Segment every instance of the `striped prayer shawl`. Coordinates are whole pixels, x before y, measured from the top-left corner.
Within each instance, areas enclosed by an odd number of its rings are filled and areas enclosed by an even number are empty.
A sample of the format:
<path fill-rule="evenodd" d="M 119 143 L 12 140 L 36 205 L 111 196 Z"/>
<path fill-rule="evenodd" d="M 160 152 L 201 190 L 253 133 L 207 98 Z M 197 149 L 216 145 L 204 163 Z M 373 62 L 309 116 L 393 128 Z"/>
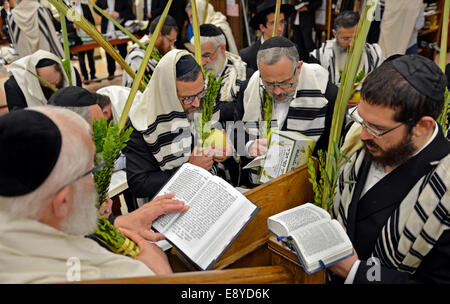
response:
<path fill-rule="evenodd" d="M 433 169 L 422 177 L 418 181 L 401 202 L 400 206 L 388 220 L 382 229 L 376 242 L 372 255 L 378 258 L 383 266 L 403 272 L 413 274 L 420 265 L 423 258 L 428 254 L 444 231 L 450 229 L 450 197 L 449 193 L 450 183 L 450 154 L 440 161 L 432 163 Z M 351 162 L 345 165 L 341 173 L 334 202 L 334 211 L 339 222 L 346 228 L 347 226 L 348 210 L 356 184 L 346 184 L 345 181 L 355 181 L 364 158 L 365 152 L 361 150 L 351 157 Z"/>
<path fill-rule="evenodd" d="M 337 54 L 339 54 L 339 47 L 335 39 L 332 40 L 329 40 L 323 43 L 321 47 L 311 52 L 310 55 L 319 61 L 319 64 L 323 67 L 328 70 L 330 79 L 329 80 L 334 84 L 339 85 L 341 76 L 339 70 L 344 70 L 345 60 L 345 56 L 338 58 Z M 384 60 L 380 46 L 377 44 L 370 44 L 366 43 L 358 71 L 364 70 L 366 75 L 380 65 L 381 65 Z"/>
<path fill-rule="evenodd" d="M 163 56 L 156 68 L 150 81 L 140 100 L 131 108 L 129 116 L 134 128 L 141 133 L 150 151 L 156 159 L 161 170 L 165 171 L 173 169 L 180 166 L 185 163 L 188 162 L 192 147 L 192 126 L 178 99 L 176 84 L 176 64 L 182 56 L 191 54 L 183 50 L 172 50 Z M 216 106 L 212 119 L 213 123 L 219 120 L 219 112 Z"/>
<path fill-rule="evenodd" d="M 64 53 L 62 45 L 56 34 L 56 30 L 53 24 L 51 14 L 49 10 L 38 3 L 33 1 L 23 1 L 12 11 L 12 15 L 8 19 L 10 31 L 10 34 L 14 47 L 18 51 L 20 57 L 30 55 L 39 50 L 45 50 L 50 52 L 61 58 L 64 58 Z"/>
<path fill-rule="evenodd" d="M 284 126 L 277 126 L 285 130 L 297 131 L 316 140 L 323 134 L 325 126 L 325 119 L 328 108 L 328 102 L 324 95 L 327 87 L 328 79 L 328 72 L 316 64 L 311 64 L 303 63 L 298 77 L 297 92 L 295 98 L 291 101 Z M 262 98 L 262 81 L 258 70 L 252 76 L 244 93 L 244 109 L 243 122 L 252 122 L 253 125 L 247 124 L 249 127 L 245 130 L 250 134 L 255 135 L 260 133 L 258 129 L 262 120 L 262 112 L 261 108 Z M 276 118 L 276 113 L 272 113 L 272 118 Z M 274 119 L 272 126 L 278 125 Z"/>
<path fill-rule="evenodd" d="M 138 46 L 134 45 L 124 60 L 137 75 L 137 73 L 143 60 L 145 55 L 145 51 Z M 151 57 L 147 64 L 144 74 L 144 78 L 150 79 L 159 61 Z M 122 78 L 122 86 L 131 88 L 132 84 L 133 84 L 134 80 L 128 73 L 123 73 Z"/>

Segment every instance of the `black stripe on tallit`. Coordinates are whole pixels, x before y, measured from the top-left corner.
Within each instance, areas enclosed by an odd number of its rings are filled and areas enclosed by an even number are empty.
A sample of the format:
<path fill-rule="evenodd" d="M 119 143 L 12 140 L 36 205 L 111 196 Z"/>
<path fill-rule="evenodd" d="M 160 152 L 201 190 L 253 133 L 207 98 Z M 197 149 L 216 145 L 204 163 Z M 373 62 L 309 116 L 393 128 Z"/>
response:
<path fill-rule="evenodd" d="M 148 148 L 152 151 L 153 154 L 157 154 L 160 152 L 161 148 L 165 146 L 170 145 L 175 142 L 176 138 L 178 143 L 182 138 L 186 138 L 191 136 L 189 127 L 185 127 L 187 128 L 180 128 L 176 130 L 167 132 L 160 133 L 154 143 L 147 143 Z"/>
<path fill-rule="evenodd" d="M 443 206 L 441 202 L 439 202 L 435 209 L 433 213 L 436 218 L 442 223 L 447 226 L 450 226 L 450 215 L 447 211 L 447 209 Z"/>
<path fill-rule="evenodd" d="M 296 96 L 296 98 L 303 97 L 315 97 L 319 98 L 320 97 L 325 97 L 320 90 L 312 90 L 304 89 L 302 90 L 298 90 Z"/>
<path fill-rule="evenodd" d="M 433 174 L 430 179 L 430 183 L 429 183 L 433 191 L 436 195 L 439 200 L 441 200 L 444 195 L 445 194 L 447 189 L 446 188 L 444 183 L 440 177 L 436 174 Z"/>
<path fill-rule="evenodd" d="M 147 135 L 148 135 L 154 132 L 159 124 L 164 122 L 168 122 L 177 118 L 179 118 L 186 119 L 187 117 L 185 112 L 178 112 L 174 111 L 167 114 L 162 114 L 157 116 L 155 122 L 148 126 L 146 130 L 141 132 L 142 134 Z"/>
<path fill-rule="evenodd" d="M 47 14 L 47 18 L 52 16 L 49 16 L 47 11 L 44 9 L 39 8 L 38 11 L 39 24 L 39 28 L 44 36 L 45 36 L 50 45 L 50 47 L 52 51 L 52 53 L 62 58 L 64 54 L 60 54 L 59 51 L 58 47 L 56 46 L 55 42 L 52 38 L 52 31 L 49 27 L 45 18 L 42 14 Z M 44 30 L 43 26 L 44 27 L 46 28 Z"/>
<path fill-rule="evenodd" d="M 325 106 L 321 108 L 317 108 L 295 107 L 290 107 L 288 113 L 287 117 L 288 119 L 301 120 L 306 120 L 311 121 L 318 118 L 322 117 L 326 117 L 327 112 L 328 108 L 329 107 Z"/>

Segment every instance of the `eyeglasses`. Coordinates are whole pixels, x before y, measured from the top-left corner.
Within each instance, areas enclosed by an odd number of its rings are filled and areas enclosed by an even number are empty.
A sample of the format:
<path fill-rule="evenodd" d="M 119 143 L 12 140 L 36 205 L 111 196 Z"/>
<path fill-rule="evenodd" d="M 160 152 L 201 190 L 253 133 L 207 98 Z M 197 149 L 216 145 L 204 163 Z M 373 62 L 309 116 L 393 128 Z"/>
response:
<path fill-rule="evenodd" d="M 101 163 L 93 167 L 93 168 L 79 176 L 74 179 L 60 188 L 56 193 L 60 192 L 61 190 L 71 184 L 76 182 L 84 177 L 85 177 L 104 168 L 106 163 L 104 159 Z"/>
<path fill-rule="evenodd" d="M 283 20 L 279 20 L 278 25 L 284 24 L 282 25 L 287 25 L 287 20 L 281 19 Z M 275 21 L 271 21 L 267 23 L 267 27 L 273 27 L 275 23 Z"/>
<path fill-rule="evenodd" d="M 169 44 L 174 45 L 176 43 L 177 39 L 170 39 L 169 36 L 165 35 L 162 36 L 165 37 L 169 42 Z"/>
<path fill-rule="evenodd" d="M 193 103 L 196 98 L 197 98 L 200 100 L 204 98 L 207 92 L 204 88 L 202 91 L 195 95 L 183 97 L 179 97 L 179 100 L 185 105 L 189 105 Z"/>
<path fill-rule="evenodd" d="M 201 55 L 202 58 L 207 60 L 211 61 L 214 56 L 215 58 L 215 54 L 216 56 L 218 49 L 222 46 L 218 45 L 220 46 L 215 47 L 214 52 L 210 53 L 212 52 L 206 52 Z"/>
<path fill-rule="evenodd" d="M 340 40 L 341 40 L 345 42 L 349 42 L 354 38 L 352 37 L 338 37 L 340 36 L 336 37 Z"/>
<path fill-rule="evenodd" d="M 291 80 L 295 77 L 297 70 L 298 69 L 294 69 L 294 73 L 293 74 L 288 81 L 281 83 L 270 83 L 266 82 L 261 78 L 264 88 L 267 90 L 273 91 L 278 87 L 282 90 L 288 90 L 292 88 L 294 86 L 295 82 Z"/>
<path fill-rule="evenodd" d="M 368 126 L 359 115 L 359 113 L 357 117 L 356 115 L 358 108 L 359 107 L 355 107 L 355 109 L 351 112 L 349 116 L 351 120 L 359 124 L 368 131 L 368 133 L 377 138 L 379 138 L 400 127 L 403 123 L 401 123 L 398 125 L 390 129 L 385 131 L 381 131 L 377 130 L 372 127 Z"/>

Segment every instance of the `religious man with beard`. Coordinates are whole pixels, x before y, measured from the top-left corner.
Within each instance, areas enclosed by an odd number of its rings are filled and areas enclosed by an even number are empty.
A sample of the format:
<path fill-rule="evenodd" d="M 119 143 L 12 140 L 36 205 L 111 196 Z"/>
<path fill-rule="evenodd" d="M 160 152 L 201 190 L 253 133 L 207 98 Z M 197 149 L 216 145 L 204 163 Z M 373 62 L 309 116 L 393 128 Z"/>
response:
<path fill-rule="evenodd" d="M 217 148 L 207 147 L 200 152 L 196 144 L 196 134 L 194 119 L 198 117 L 202 99 L 206 94 L 203 75 L 200 67 L 191 54 L 183 50 L 172 50 L 163 57 L 157 66 L 150 81 L 139 102 L 131 108 L 129 115 L 131 123 L 134 128 L 129 141 L 125 150 L 127 178 L 131 192 L 138 198 L 153 197 L 178 169 L 183 164 L 189 162 L 211 172 L 216 173 L 214 162 L 223 162 L 228 159 L 232 152 L 224 150 L 230 146 Z M 222 129 L 219 120 L 219 112 L 216 107 L 212 119 L 212 128 Z"/>
<path fill-rule="evenodd" d="M 349 283 L 450 283 L 450 277 L 450 174 L 450 144 L 436 120 L 442 110 L 446 83 L 446 78 L 437 65 L 427 58 L 416 55 L 406 55 L 384 63 L 367 76 L 362 87 L 360 104 L 351 116 L 356 123 L 352 126 L 344 144 L 351 142 L 358 147 L 341 170 L 334 200 L 334 217 L 342 224 L 354 246 L 354 255 L 328 268 L 332 272 Z"/>
<path fill-rule="evenodd" d="M 321 65 L 328 70 L 331 82 L 339 86 L 341 79 L 342 72 L 344 71 L 347 54 L 357 27 L 360 18 L 359 13 L 351 11 L 344 11 L 337 16 L 334 24 L 334 28 L 332 31 L 335 38 L 324 42 L 321 47 L 315 50 L 310 53 L 310 62 L 317 63 Z M 365 46 L 358 71 L 364 70 L 365 76 L 381 64 L 384 60 L 380 46 L 377 44 L 372 44 L 366 43 Z"/>
<path fill-rule="evenodd" d="M 268 139 L 262 137 L 262 126 L 265 122 L 262 104 L 265 99 L 265 92 L 272 98 L 271 129 L 296 131 L 315 140 L 315 152 L 320 149 L 326 152 L 327 148 L 334 106 L 338 88 L 328 81 L 328 72 L 318 64 L 309 64 L 299 60 L 299 54 L 295 44 L 284 37 L 273 37 L 264 42 L 257 54 L 258 70 L 252 75 L 245 90 L 241 90 L 235 113 L 235 121 L 243 120 L 245 130 L 245 134 L 238 130 L 233 140 L 239 155 L 251 158 L 266 154 Z M 256 186 L 257 173 L 249 169 L 249 186 Z M 240 144 L 244 137 L 245 145 Z"/>
<path fill-rule="evenodd" d="M 69 81 L 59 58 L 55 55 L 49 52 L 43 50 L 39 50 L 33 54 L 22 58 L 14 62 L 9 66 L 8 71 L 10 75 L 9 79 L 4 83 L 4 87 L 9 111 L 30 107 L 46 105 L 54 91 L 36 77 L 33 73 L 37 75 L 58 89 L 69 86 Z M 76 85 L 81 87 L 81 79 L 77 70 L 71 64 L 71 77 L 72 85 Z"/>
<path fill-rule="evenodd" d="M 152 221 L 162 214 L 170 212 L 184 212 L 189 208 L 180 201 L 172 200 L 174 194 L 159 197 L 140 209 L 114 219 L 114 225 L 138 244 L 141 252 L 135 259 L 112 253 L 85 236 L 94 232 L 97 224 L 97 212 L 96 208 L 97 196 L 92 174 L 102 166 L 93 166 L 95 147 L 92 140 L 92 128 L 80 116 L 66 109 L 48 106 L 11 112 L 0 117 L 0 159 L 7 160 L 0 163 L 0 283 L 50 283 L 145 276 L 171 273 L 171 268 L 166 255 L 158 246 L 149 242 L 161 240 L 163 235 L 148 231 Z"/>
<path fill-rule="evenodd" d="M 153 52 L 158 52 L 158 56 L 152 56 L 148 62 L 145 70 L 144 77 L 149 80 L 152 76 L 153 72 L 161 57 L 174 48 L 179 30 L 175 19 L 169 15 L 167 15 L 163 25 L 161 31 L 156 40 Z M 145 49 L 143 49 L 137 44 L 134 43 L 125 59 L 126 62 L 136 74 L 139 69 L 145 54 Z M 140 41 L 145 45 L 148 45 L 153 34 L 160 19 L 160 16 L 156 17 L 150 25 L 149 34 L 144 36 Z M 122 78 L 122 85 L 131 88 L 134 80 L 131 76 L 126 73 L 123 73 Z"/>
<path fill-rule="evenodd" d="M 240 57 L 231 53 L 226 50 L 226 40 L 221 30 L 213 24 L 202 24 L 200 27 L 200 37 L 202 60 L 202 64 L 204 69 L 214 74 L 217 78 L 222 77 L 221 87 L 216 100 L 216 104 L 220 110 L 220 121 L 225 126 L 226 121 L 234 121 L 234 110 L 236 105 L 237 97 L 243 83 L 250 78 L 254 71 L 252 69 L 248 69 L 246 63 L 242 61 Z"/>

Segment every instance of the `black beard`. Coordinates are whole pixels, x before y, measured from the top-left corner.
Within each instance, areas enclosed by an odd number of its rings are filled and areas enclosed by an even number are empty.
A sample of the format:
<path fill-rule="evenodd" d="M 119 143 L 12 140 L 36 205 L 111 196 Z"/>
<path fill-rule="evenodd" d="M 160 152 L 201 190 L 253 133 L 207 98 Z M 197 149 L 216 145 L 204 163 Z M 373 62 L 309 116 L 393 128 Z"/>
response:
<path fill-rule="evenodd" d="M 402 164 L 408 160 L 413 154 L 417 149 L 411 139 L 411 135 L 408 134 L 399 144 L 385 151 L 383 150 L 376 144 L 371 140 L 364 140 L 364 148 L 366 152 L 366 156 L 368 157 L 369 161 L 371 161 L 382 166 L 398 166 Z M 381 156 L 373 156 L 370 152 L 366 147 L 366 144 L 376 148 L 383 153 Z"/>

